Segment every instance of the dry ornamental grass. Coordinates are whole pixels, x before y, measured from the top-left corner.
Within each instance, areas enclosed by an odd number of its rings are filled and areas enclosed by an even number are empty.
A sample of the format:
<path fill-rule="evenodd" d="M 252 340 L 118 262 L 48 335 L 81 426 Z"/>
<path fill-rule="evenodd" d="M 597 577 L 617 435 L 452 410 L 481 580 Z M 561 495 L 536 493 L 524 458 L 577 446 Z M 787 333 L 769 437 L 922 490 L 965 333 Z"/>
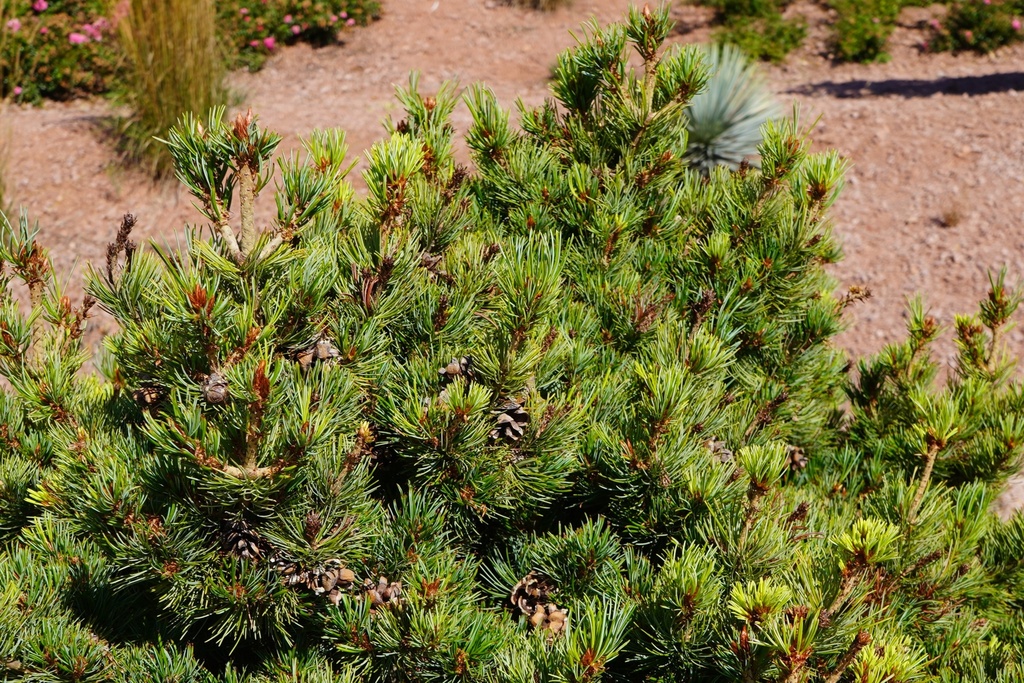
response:
<path fill-rule="evenodd" d="M 155 137 L 162 137 L 184 112 L 194 112 L 203 116 L 213 107 L 224 103 L 227 96 L 223 81 L 225 71 L 217 43 L 215 6 L 213 0 L 132 0 L 127 20 L 123 25 L 121 39 L 127 59 L 125 99 L 134 113 L 122 126 L 124 151 L 129 159 L 140 162 L 158 176 L 170 171 L 170 159 L 164 146 L 156 141 Z"/>

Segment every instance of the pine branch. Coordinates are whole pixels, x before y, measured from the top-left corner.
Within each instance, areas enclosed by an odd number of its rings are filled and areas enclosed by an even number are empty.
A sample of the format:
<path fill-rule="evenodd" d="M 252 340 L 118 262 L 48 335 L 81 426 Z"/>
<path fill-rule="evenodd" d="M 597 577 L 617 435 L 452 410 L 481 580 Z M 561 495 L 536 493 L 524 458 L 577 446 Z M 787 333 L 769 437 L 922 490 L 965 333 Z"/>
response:
<path fill-rule="evenodd" d="M 739 538 L 738 545 L 741 549 L 745 544 L 746 540 L 753 525 L 760 508 L 761 502 L 767 493 L 768 489 L 756 482 L 752 481 L 748 489 L 748 503 L 744 521 L 744 525 Z"/>
<path fill-rule="evenodd" d="M 255 191 L 256 185 L 255 172 L 247 163 L 238 170 L 241 229 L 239 244 L 240 250 L 245 257 L 251 252 L 256 241 L 255 212 Z"/>
<path fill-rule="evenodd" d="M 262 260 L 267 258 L 279 247 L 284 243 L 284 235 L 278 234 L 271 238 L 271 239 L 260 252 L 258 256 L 258 260 Z"/>
<path fill-rule="evenodd" d="M 231 465 L 222 465 L 221 470 L 226 474 L 234 478 L 242 480 L 267 478 L 275 474 L 278 470 L 277 466 L 257 467 L 249 467 L 248 462 L 245 467 L 239 467 Z"/>
<path fill-rule="evenodd" d="M 216 228 L 221 237 L 224 241 L 232 258 L 238 265 L 242 265 L 245 261 L 245 255 L 241 248 L 233 230 L 230 225 L 227 210 L 221 213 L 221 220 L 217 221 Z"/>
<path fill-rule="evenodd" d="M 845 602 L 853 590 L 860 575 L 860 567 L 856 565 L 853 567 L 848 568 L 844 575 L 839 592 L 836 597 L 825 611 L 826 614 L 831 615 L 835 613 Z"/>
<path fill-rule="evenodd" d="M 263 415 L 270 390 L 269 380 L 265 372 L 265 361 L 261 361 L 256 370 L 253 382 L 253 388 L 257 396 L 257 400 L 249 405 L 250 416 L 246 436 L 245 470 L 248 475 L 258 478 L 269 474 L 269 468 L 257 468 L 258 447 L 262 438 L 261 429 Z"/>
<path fill-rule="evenodd" d="M 854 660 L 861 650 L 871 642 L 871 637 L 869 633 L 865 631 L 859 631 L 847 651 L 840 660 L 833 672 L 826 678 L 824 683 L 838 683 L 842 675 Z"/>
<path fill-rule="evenodd" d="M 910 510 L 908 516 L 908 526 L 912 526 L 915 522 L 917 513 L 930 480 L 940 446 L 938 440 L 930 440 L 929 443 L 926 463 L 924 471 Z"/>

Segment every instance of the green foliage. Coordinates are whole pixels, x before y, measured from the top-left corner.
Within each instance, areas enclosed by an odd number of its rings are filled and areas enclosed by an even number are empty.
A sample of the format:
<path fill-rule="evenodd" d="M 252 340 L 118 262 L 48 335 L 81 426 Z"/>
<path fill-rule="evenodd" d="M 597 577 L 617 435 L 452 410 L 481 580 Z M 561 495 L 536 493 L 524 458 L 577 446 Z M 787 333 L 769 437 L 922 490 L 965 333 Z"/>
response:
<path fill-rule="evenodd" d="M 568 6 L 572 4 L 574 0 L 506 0 L 506 4 L 526 7 L 530 9 L 546 11 L 551 11 L 563 6 Z"/>
<path fill-rule="evenodd" d="M 955 3 L 942 22 L 933 22 L 933 36 L 929 47 L 935 51 L 951 50 L 970 50 L 986 53 L 1022 39 L 1021 18 L 1022 10 L 1009 2 L 1001 2 L 987 3 L 980 0 L 976 2 Z"/>
<path fill-rule="evenodd" d="M 870 62 L 875 61 L 887 61 L 889 57 L 885 50 L 888 38 L 895 27 L 895 23 L 901 7 L 899 0 L 831 0 L 829 4 L 839 14 L 834 26 L 832 48 L 837 58 L 844 61 Z"/>
<path fill-rule="evenodd" d="M 830 344 L 855 293 L 837 299 L 824 266 L 839 257 L 827 213 L 841 186 L 844 163 L 834 153 L 812 154 L 795 119 L 765 124 L 758 169 L 716 167 L 706 175 L 687 161 L 687 111 L 710 77 L 701 49 L 661 50 L 672 23 L 662 10 L 632 12 L 621 26 L 586 26 L 580 45 L 559 57 L 552 102 L 519 112 L 519 126 L 482 85 L 465 94 L 474 121 L 466 135 L 475 173 L 456 165 L 451 115 L 459 99 L 453 85 L 422 95 L 415 77 L 397 95 L 406 113 L 368 153 L 365 199 L 349 186 L 343 134 L 316 132 L 299 154 L 271 163 L 279 140 L 248 114 L 226 123 L 220 110 L 181 119 L 166 138 L 178 175 L 209 223 L 210 237 L 193 229 L 178 250 L 132 244 L 130 216 L 90 277 L 89 294 L 119 322 L 94 375 L 80 375 L 83 314 L 63 299 L 28 223 L 6 228 L 0 246 L 8 276 L 27 285 L 31 308 L 22 312 L 8 287 L 0 319 L 0 507 L 0 657 L 7 680 L 57 680 L 622 682 L 1019 681 L 1024 642 L 1024 515 L 1004 524 L 987 512 L 1000 480 L 1021 460 L 1021 390 L 998 346 L 1021 295 L 997 275 L 977 317 L 960 320 L 957 376 L 937 387 L 927 349 L 937 326 L 915 308 L 908 341 L 862 362 L 856 383 L 846 379 L 846 358 Z M 254 225 L 256 195 L 276 183 L 277 218 L 262 232 Z"/>
<path fill-rule="evenodd" d="M 706 173 L 723 164 L 734 170 L 755 154 L 762 139 L 762 126 L 769 118 L 778 114 L 778 106 L 762 75 L 740 50 L 731 45 L 712 45 L 707 51 L 706 62 L 711 73 L 706 89 L 695 97 L 687 112 L 689 136 L 686 157 L 690 164 Z"/>
<path fill-rule="evenodd" d="M 708 0 L 705 4 L 718 10 L 722 16 L 729 20 L 736 17 L 754 17 L 765 18 L 779 14 L 787 3 L 782 0 Z"/>
<path fill-rule="evenodd" d="M 8 97 L 20 102 L 35 102 L 42 98 L 65 99 L 107 91 L 113 84 L 119 61 L 109 0 L 51 0 L 41 3 L 34 0 L 0 0 L 0 99 Z"/>
<path fill-rule="evenodd" d="M 717 19 L 720 25 L 713 34 L 716 42 L 735 46 L 754 59 L 780 63 L 788 53 L 802 44 L 806 36 L 806 21 L 801 18 L 784 19 L 781 13 L 787 3 L 776 0 L 706 0 L 703 4 L 717 9 Z"/>
<path fill-rule="evenodd" d="M 376 0 L 226 0 L 217 3 L 218 24 L 231 67 L 243 66 L 256 70 L 280 46 L 301 41 L 319 45 L 331 44 L 337 40 L 339 35 L 355 26 L 365 25 L 378 14 L 380 3 Z"/>
<path fill-rule="evenodd" d="M 807 33 L 806 20 L 801 18 L 785 19 L 778 13 L 772 13 L 759 18 L 755 17 L 741 16 L 729 20 L 713 34 L 716 42 L 734 45 L 753 59 L 781 63 L 790 52 L 802 45 Z"/>
<path fill-rule="evenodd" d="M 155 176 L 171 171 L 171 158 L 156 138 L 162 137 L 184 112 L 207 113 L 212 107 L 222 104 L 226 96 L 223 80 L 224 69 L 217 46 L 214 0 L 131 0 L 126 18 L 121 24 L 121 43 L 126 56 L 127 67 L 122 96 L 132 110 L 131 117 L 119 123 L 122 149 L 131 161 L 146 165 Z"/>

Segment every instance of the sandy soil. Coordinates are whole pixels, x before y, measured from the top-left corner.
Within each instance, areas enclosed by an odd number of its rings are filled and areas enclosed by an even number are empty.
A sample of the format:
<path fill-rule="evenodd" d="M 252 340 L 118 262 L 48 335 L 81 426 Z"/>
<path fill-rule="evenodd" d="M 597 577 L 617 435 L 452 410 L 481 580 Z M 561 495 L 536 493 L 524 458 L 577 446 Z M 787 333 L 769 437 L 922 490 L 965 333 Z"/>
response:
<path fill-rule="evenodd" d="M 902 336 L 906 297 L 923 292 L 939 322 L 950 324 L 955 312 L 970 312 L 987 290 L 987 270 L 1005 265 L 1016 279 L 1024 276 L 1024 44 L 988 56 L 928 54 L 919 49 L 925 23 L 942 9 L 906 9 L 892 41 L 892 60 L 886 64 L 836 65 L 827 57 L 827 13 L 818 6 L 797 4 L 788 10 L 809 16 L 811 39 L 783 65 L 766 69 L 781 102 L 798 103 L 805 121 L 820 119 L 813 133 L 816 148 L 835 147 L 853 163 L 846 189 L 832 212 L 847 258 L 833 269 L 842 286 L 866 285 L 874 296 L 856 309 L 839 343 L 855 354 L 871 353 Z M 282 51 L 259 74 L 234 73 L 233 86 L 268 126 L 285 135 L 284 150 L 296 147 L 298 137 L 317 127 L 338 126 L 347 131 L 352 154 L 361 155 L 382 133 L 381 119 L 398 111 L 392 89 L 419 69 L 424 91 L 452 78 L 464 85 L 484 80 L 509 107 L 519 96 L 529 104 L 543 101 L 555 55 L 574 41 L 569 32 L 593 15 L 604 24 L 623 16 L 629 0 L 576 0 L 575 5 L 548 14 L 511 8 L 492 0 L 385 0 L 383 18 L 370 27 L 346 34 L 346 44 L 316 50 L 302 45 Z M 84 263 L 98 262 L 124 211 L 140 216 L 139 235 L 173 241 L 185 223 L 200 220 L 186 195 L 173 183 L 155 185 L 135 172 L 119 167 L 96 125 L 111 112 L 106 102 L 96 100 L 7 110 L 1 127 L 10 130 L 12 198 L 39 221 L 42 241 L 52 247 L 56 266 L 78 290 Z M 677 2 L 673 11 L 680 23 L 673 42 L 706 41 L 710 34 L 707 11 Z M 1007 335 L 1010 350 L 1024 355 L 1023 327 Z M 460 106 L 453 121 L 461 131 L 469 125 L 468 111 Z M 1024 482 L 1016 490 L 1006 506 L 1024 507 Z M 936 351 L 945 363 L 953 347 L 947 336 Z M 109 328 L 110 322 L 99 319 L 95 331 Z"/>

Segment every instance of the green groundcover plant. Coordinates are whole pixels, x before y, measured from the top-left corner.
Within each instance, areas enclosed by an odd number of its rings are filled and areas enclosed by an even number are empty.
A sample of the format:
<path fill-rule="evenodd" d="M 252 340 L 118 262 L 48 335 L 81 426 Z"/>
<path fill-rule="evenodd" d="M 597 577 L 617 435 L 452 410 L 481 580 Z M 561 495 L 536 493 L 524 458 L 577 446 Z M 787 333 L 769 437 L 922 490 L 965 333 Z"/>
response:
<path fill-rule="evenodd" d="M 1023 675 L 1024 518 L 1001 523 L 987 509 L 1024 447 L 1024 396 L 998 343 L 1021 297 L 997 275 L 978 315 L 957 319 L 958 364 L 942 385 L 927 350 L 938 328 L 919 305 L 911 310 L 908 339 L 852 367 L 830 342 L 861 290 L 837 297 L 823 266 L 840 258 L 827 213 L 842 184 L 844 163 L 833 153 L 810 154 L 798 120 L 766 123 L 758 166 L 700 172 L 687 166 L 686 108 L 709 76 L 699 49 L 662 49 L 671 27 L 667 11 L 633 11 L 622 25 L 588 27 L 579 45 L 558 59 L 551 103 L 519 110 L 519 127 L 484 86 L 469 89 L 471 171 L 453 161 L 454 86 L 422 95 L 415 79 L 398 93 L 406 114 L 369 153 L 364 199 L 348 185 L 343 134 L 319 131 L 276 167 L 277 218 L 267 230 L 256 227 L 253 206 L 269 192 L 277 139 L 251 116 L 184 118 L 167 139 L 179 176 L 210 223 L 211 236 L 192 230 L 178 250 L 134 245 L 127 216 L 79 307 L 62 293 L 26 219 L 6 229 L 0 244 L 8 285 L 24 284 L 33 307 L 26 317 L 10 294 L 0 307 L 0 567 L 0 669 L 10 681 L 769 681 L 798 682 L 1020 681 Z M 121 330 L 106 340 L 98 374 L 81 373 L 83 324 L 92 305 L 113 313 Z"/>

